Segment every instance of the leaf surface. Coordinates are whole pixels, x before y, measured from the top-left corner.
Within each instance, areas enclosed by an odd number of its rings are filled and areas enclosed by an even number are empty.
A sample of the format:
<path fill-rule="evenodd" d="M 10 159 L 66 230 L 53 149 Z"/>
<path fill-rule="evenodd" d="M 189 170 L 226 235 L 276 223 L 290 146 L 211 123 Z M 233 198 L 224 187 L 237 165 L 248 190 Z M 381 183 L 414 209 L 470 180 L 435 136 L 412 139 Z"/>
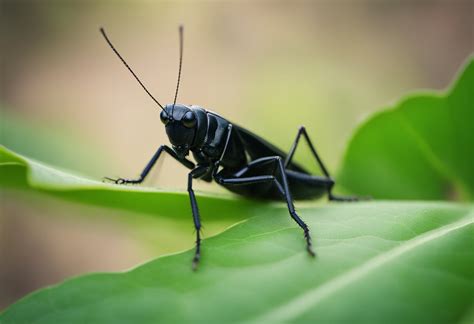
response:
<path fill-rule="evenodd" d="M 128 186 L 108 184 L 50 166 L 32 159 L 25 157 L 11 151 L 0 145 L 0 186 L 6 188 L 14 188 L 26 190 L 32 190 L 61 198 L 93 205 L 108 207 L 150 214 L 159 217 L 165 217 L 173 219 L 192 220 L 188 195 L 184 192 L 165 191 L 154 188 L 138 186 Z M 222 221 L 235 221 L 247 218 L 249 212 L 261 205 L 254 202 L 241 200 L 229 195 L 222 195 L 200 193 L 198 201 L 202 216 L 203 222 L 215 220 Z"/>
<path fill-rule="evenodd" d="M 446 94 L 428 93 L 409 96 L 391 109 L 379 113 L 362 125 L 355 133 L 347 149 L 338 181 L 345 188 L 355 193 L 382 199 L 449 200 L 474 200 L 474 58 L 470 58 L 459 78 Z"/>
<path fill-rule="evenodd" d="M 283 206 L 268 206 L 255 212 L 255 216 L 210 239 L 204 240 L 201 266 L 196 273 L 191 270 L 192 251 L 162 257 L 125 273 L 105 273 L 83 276 L 37 292 L 21 300 L 6 310 L 0 317 L 1 323 L 120 323 L 195 322 L 218 323 L 241 321 L 258 323 L 297 322 L 406 323 L 452 323 L 461 321 L 471 311 L 474 273 L 474 210 L 472 205 L 458 205 L 446 203 L 369 202 L 318 207 L 309 205 L 299 208 L 300 215 L 312 229 L 317 256 L 314 260 L 305 253 L 302 232 L 291 219 Z"/>

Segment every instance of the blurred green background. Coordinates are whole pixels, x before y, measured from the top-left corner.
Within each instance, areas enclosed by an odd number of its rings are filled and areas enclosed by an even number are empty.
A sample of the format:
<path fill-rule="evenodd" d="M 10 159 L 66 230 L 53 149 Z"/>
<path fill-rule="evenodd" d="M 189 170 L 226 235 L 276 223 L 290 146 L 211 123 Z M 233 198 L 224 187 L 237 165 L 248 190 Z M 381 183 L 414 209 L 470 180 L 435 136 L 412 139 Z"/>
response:
<path fill-rule="evenodd" d="M 178 24 L 185 25 L 184 63 L 179 102 L 204 106 L 269 139 L 282 148 L 288 150 L 300 124 L 307 127 L 330 171 L 336 171 L 346 143 L 355 127 L 370 114 L 387 106 L 406 93 L 418 89 L 443 89 L 474 48 L 474 5 L 472 1 L 357 1 L 271 2 L 191 2 L 7 1 L 1 3 L 1 144 L 34 158 L 96 178 L 107 176 L 135 177 L 159 145 L 168 142 L 159 118 L 159 111 L 110 50 L 98 32 L 99 25 L 105 27 L 113 42 L 155 96 L 164 104 L 173 100 L 178 62 Z M 191 247 L 193 242 L 191 214 L 187 224 L 154 219 L 146 216 L 82 206 L 22 193 L 2 191 L 1 195 L 0 242 L 0 309 L 33 290 L 83 272 L 124 270 L 159 255 Z M 157 168 L 146 184 L 169 188 L 185 188 L 185 171 L 168 158 Z M 228 224 L 204 224 L 206 236 L 225 228 Z M 208 191 L 219 190 L 216 186 L 198 184 L 199 189 Z M 298 155 L 299 160 L 311 167 L 303 149 Z"/>

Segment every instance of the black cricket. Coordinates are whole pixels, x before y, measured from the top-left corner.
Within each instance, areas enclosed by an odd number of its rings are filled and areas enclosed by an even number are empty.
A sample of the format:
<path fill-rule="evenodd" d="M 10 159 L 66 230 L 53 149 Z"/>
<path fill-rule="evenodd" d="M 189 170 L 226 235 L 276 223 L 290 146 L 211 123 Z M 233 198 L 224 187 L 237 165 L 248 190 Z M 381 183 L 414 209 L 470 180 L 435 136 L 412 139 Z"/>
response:
<path fill-rule="evenodd" d="M 138 179 L 104 178 L 117 184 L 141 184 L 164 151 L 187 168 L 191 170 L 188 175 L 188 190 L 194 224 L 196 231 L 196 246 L 193 261 L 193 269 L 197 268 L 201 254 L 201 225 L 198 205 L 193 189 L 193 179 L 201 179 L 209 183 L 213 180 L 227 189 L 242 196 L 266 200 L 285 200 L 290 216 L 303 230 L 307 251 L 311 256 L 315 256 L 312 246 L 309 228 L 295 211 L 293 200 L 306 200 L 318 198 L 327 193 L 330 201 L 355 201 L 357 197 L 340 197 L 332 194 L 332 189 L 335 183 L 319 156 L 304 127 L 300 127 L 289 153 L 284 152 L 250 131 L 229 121 L 220 115 L 195 105 L 187 105 L 176 103 L 180 81 L 183 51 L 183 26 L 179 27 L 180 42 L 180 55 L 177 85 L 173 104 L 161 105 L 146 88 L 115 48 L 102 27 L 100 30 L 108 44 L 147 93 L 161 109 L 160 117 L 172 146 L 161 145 L 141 173 Z M 302 137 L 306 141 L 324 176 L 312 175 L 302 167 L 291 161 Z M 195 163 L 186 158 L 190 151 L 194 157 Z"/>

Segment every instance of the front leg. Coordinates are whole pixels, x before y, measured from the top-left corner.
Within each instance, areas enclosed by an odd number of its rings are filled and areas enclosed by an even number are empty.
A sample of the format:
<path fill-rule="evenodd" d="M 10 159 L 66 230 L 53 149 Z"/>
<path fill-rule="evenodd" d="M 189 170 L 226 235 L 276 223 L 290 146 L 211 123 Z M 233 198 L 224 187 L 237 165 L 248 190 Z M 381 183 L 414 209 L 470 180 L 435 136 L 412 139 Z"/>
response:
<path fill-rule="evenodd" d="M 187 188 L 189 195 L 193 219 L 196 232 L 196 247 L 192 265 L 194 271 L 197 269 L 200 259 L 200 252 L 201 242 L 200 231 L 201 227 L 199 211 L 196 198 L 192 187 L 193 179 L 198 178 L 202 176 L 208 172 L 209 166 L 201 165 L 191 171 L 188 175 L 188 184 Z"/>
<path fill-rule="evenodd" d="M 160 156 L 163 151 L 165 151 L 169 154 L 176 160 L 182 164 L 189 169 L 194 169 L 194 163 L 186 159 L 179 159 L 175 152 L 169 147 L 165 145 L 161 145 L 153 156 L 151 160 L 149 161 L 140 175 L 138 179 L 126 179 L 122 178 L 114 179 L 107 177 L 103 179 L 111 181 L 117 184 L 138 184 L 142 183 L 152 168 L 156 163 Z"/>

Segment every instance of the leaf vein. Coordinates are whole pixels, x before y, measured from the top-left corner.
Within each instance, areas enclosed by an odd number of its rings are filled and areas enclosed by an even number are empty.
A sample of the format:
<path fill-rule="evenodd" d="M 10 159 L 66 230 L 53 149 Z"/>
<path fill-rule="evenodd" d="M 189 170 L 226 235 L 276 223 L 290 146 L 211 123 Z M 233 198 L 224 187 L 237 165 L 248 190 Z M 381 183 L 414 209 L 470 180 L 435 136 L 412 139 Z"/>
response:
<path fill-rule="evenodd" d="M 286 322 L 297 317 L 307 311 L 326 298 L 343 288 L 362 278 L 373 270 L 418 247 L 419 246 L 448 234 L 454 231 L 474 223 L 474 212 L 468 212 L 467 216 L 458 221 L 434 230 L 428 232 L 413 239 L 407 241 L 390 250 L 375 257 L 339 276 L 319 286 L 297 296 L 288 302 L 258 317 L 255 322 L 259 323 L 266 322 Z"/>

